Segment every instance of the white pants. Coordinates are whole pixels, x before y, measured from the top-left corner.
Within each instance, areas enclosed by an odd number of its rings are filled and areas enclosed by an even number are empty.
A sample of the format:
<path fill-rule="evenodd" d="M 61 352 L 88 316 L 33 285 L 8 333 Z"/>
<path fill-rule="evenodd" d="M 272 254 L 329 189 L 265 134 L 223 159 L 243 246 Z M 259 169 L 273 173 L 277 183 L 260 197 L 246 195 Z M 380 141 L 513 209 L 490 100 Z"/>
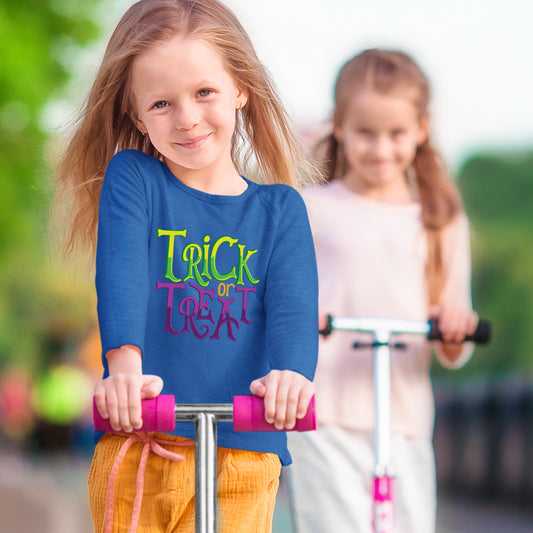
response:
<path fill-rule="evenodd" d="M 287 468 L 284 477 L 288 482 L 293 518 L 297 533 L 372 533 L 373 473 L 374 464 L 372 435 L 364 432 L 347 431 L 336 427 L 324 427 L 315 432 L 301 433 L 288 433 L 289 449 L 294 463 Z M 393 435 L 392 440 L 392 462 L 395 475 L 394 484 L 395 514 L 395 533 L 434 533 L 436 517 L 436 487 L 434 454 L 431 442 L 427 440 L 415 440 Z"/>

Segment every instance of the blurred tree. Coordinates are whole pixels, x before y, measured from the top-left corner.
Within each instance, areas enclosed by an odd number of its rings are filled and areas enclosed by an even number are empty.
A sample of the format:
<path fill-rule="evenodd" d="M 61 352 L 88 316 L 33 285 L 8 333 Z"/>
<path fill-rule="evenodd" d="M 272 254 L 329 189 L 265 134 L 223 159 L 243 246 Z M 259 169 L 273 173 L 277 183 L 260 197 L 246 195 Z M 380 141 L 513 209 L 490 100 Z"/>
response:
<path fill-rule="evenodd" d="M 530 244 L 533 232 L 533 150 L 514 153 L 492 153 L 475 155 L 467 159 L 460 170 L 458 182 L 472 227 L 473 266 L 473 297 L 476 308 L 482 316 L 492 320 L 494 332 L 493 339 L 489 346 L 478 349 L 470 363 L 460 372 L 461 376 L 483 373 L 487 374 L 519 372 L 523 374 L 533 374 L 533 357 L 531 353 L 533 345 L 533 249 Z"/>
<path fill-rule="evenodd" d="M 45 151 L 48 134 L 42 126 L 42 111 L 49 99 L 57 95 L 69 79 L 68 58 L 70 51 L 96 38 L 98 34 L 94 11 L 99 0 L 2 0 L 0 7 L 0 167 L 0 277 L 0 366 L 8 360 L 27 360 L 30 365 L 40 357 L 42 329 L 60 327 L 51 323 L 77 322 L 78 327 L 85 319 L 77 309 L 81 296 L 73 288 L 75 283 L 59 281 L 58 273 L 46 261 L 46 229 L 48 216 L 50 171 L 46 164 Z"/>

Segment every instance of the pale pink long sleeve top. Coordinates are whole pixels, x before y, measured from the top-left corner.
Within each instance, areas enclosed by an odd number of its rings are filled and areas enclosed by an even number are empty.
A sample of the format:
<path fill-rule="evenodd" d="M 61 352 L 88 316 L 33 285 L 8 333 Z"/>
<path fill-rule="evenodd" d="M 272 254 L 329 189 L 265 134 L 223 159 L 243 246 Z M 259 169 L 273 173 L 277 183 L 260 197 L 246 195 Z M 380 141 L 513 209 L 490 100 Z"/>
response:
<path fill-rule="evenodd" d="M 339 180 L 326 185 L 307 189 L 303 194 L 308 210 L 315 242 L 319 279 L 319 299 L 321 311 L 337 317 L 378 317 L 425 321 L 429 314 L 428 289 L 426 280 L 427 240 L 422 224 L 420 203 L 388 204 L 372 200 L 352 192 Z M 351 429 L 370 431 L 374 426 L 373 374 L 371 349 L 352 349 L 353 341 L 365 339 L 364 334 L 336 331 L 330 337 L 320 340 L 318 368 L 315 377 L 318 421 L 323 425 L 329 424 Z M 430 343 L 420 336 L 406 336 L 407 350 L 393 350 L 391 357 L 391 432 L 415 438 L 428 438 L 432 436 L 434 421 L 434 401 L 429 372 L 432 350 Z M 446 280 L 442 297 L 471 308 L 470 270 L 471 266 L 468 220 L 463 213 L 445 228 L 443 235 L 443 256 Z M 434 351 L 441 363 L 448 367 L 458 367 L 465 363 L 472 353 L 472 347 L 466 342 L 460 357 L 453 365 L 446 360 L 436 345 Z"/>

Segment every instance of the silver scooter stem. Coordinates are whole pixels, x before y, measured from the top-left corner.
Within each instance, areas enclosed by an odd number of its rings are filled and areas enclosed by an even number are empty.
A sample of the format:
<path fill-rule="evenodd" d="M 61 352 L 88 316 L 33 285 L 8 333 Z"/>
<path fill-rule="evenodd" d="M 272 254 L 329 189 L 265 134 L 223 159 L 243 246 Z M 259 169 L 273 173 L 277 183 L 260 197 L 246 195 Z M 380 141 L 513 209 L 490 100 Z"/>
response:
<path fill-rule="evenodd" d="M 195 533 L 217 533 L 217 426 L 218 422 L 233 422 L 233 404 L 177 404 L 175 408 L 175 418 L 177 422 L 192 421 L 195 425 Z"/>

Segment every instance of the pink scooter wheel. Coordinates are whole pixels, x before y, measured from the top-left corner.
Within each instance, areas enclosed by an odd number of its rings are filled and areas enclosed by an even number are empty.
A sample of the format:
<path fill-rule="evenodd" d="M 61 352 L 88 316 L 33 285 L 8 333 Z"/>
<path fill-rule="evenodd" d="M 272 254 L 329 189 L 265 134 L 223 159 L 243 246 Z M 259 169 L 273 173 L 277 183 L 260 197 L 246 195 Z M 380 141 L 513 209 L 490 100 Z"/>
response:
<path fill-rule="evenodd" d="M 267 423 L 265 419 L 264 407 L 264 403 L 263 399 L 255 396 L 248 395 L 234 396 L 233 411 L 233 425 L 235 431 L 280 431 L 275 428 L 274 424 Z M 305 431 L 316 430 L 316 421 L 315 398 L 313 395 L 308 408 L 305 417 L 297 420 L 295 426 L 292 431 Z"/>
<path fill-rule="evenodd" d="M 142 432 L 153 431 L 167 432 L 175 430 L 175 397 L 172 395 L 159 395 L 157 398 L 142 400 L 142 414 L 143 426 L 139 429 L 134 431 Z M 96 406 L 96 403 L 93 397 L 93 418 L 95 429 L 99 431 L 110 432 L 115 432 L 111 426 L 108 419 L 103 419 L 100 414 Z"/>

